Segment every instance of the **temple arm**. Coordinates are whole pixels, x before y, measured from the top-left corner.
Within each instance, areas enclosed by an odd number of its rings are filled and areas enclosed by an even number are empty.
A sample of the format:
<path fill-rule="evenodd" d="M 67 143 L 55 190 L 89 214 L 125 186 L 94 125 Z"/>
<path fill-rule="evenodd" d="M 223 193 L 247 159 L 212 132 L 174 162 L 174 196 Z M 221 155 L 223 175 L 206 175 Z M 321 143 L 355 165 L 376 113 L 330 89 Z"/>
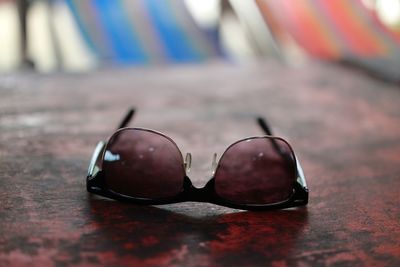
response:
<path fill-rule="evenodd" d="M 117 129 L 123 128 L 126 127 L 131 120 L 136 111 L 136 109 L 132 107 L 133 108 L 130 108 L 123 119 L 119 125 Z"/>
<path fill-rule="evenodd" d="M 267 135 L 272 135 L 272 131 L 266 120 L 262 117 L 257 117 L 256 119 L 258 124 Z"/>
<path fill-rule="evenodd" d="M 301 184 L 304 189 L 307 189 L 307 185 L 305 176 L 302 167 L 296 155 L 295 157 L 297 168 L 297 181 Z M 268 135 L 272 135 L 272 132 L 271 128 L 267 122 L 263 117 L 260 116 L 256 118 L 258 124 L 264 132 L 264 133 Z M 280 150 L 278 145 L 274 142 L 273 144 L 275 148 L 279 151 Z"/>

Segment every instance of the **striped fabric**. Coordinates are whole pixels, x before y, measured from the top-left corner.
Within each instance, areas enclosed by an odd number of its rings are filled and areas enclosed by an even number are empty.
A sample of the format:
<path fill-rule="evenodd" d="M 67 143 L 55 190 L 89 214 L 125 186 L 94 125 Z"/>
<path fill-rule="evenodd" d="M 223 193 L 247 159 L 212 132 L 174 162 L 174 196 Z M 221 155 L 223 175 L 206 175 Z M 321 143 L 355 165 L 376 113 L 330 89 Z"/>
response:
<path fill-rule="evenodd" d="M 71 11 L 79 28 L 81 34 L 87 46 L 102 60 L 106 60 L 120 64 L 140 64 L 186 62 L 198 62 L 208 58 L 219 56 L 218 44 L 205 32 L 196 25 L 187 10 L 182 0 L 137 0 L 133 1 L 113 0 L 65 0 Z"/>
<path fill-rule="evenodd" d="M 282 32 L 283 29 L 289 33 L 304 49 L 312 55 L 320 58 L 335 59 L 345 57 L 350 55 L 364 57 L 384 56 L 398 50 L 400 45 L 400 34 L 392 31 L 383 25 L 372 10 L 368 10 L 360 0 L 298 0 L 294 1 L 290 0 L 282 0 L 278 1 L 270 0 L 258 0 L 261 9 L 266 17 L 266 21 L 274 21 L 272 32 Z"/>
<path fill-rule="evenodd" d="M 315 57 L 328 60 L 339 60 L 357 64 L 395 81 L 400 81 L 400 33 L 393 31 L 384 25 L 373 10 L 367 8 L 361 0 L 262 0 L 256 0 L 269 27 L 278 41 L 282 43 L 288 35 L 295 40 L 306 52 Z"/>

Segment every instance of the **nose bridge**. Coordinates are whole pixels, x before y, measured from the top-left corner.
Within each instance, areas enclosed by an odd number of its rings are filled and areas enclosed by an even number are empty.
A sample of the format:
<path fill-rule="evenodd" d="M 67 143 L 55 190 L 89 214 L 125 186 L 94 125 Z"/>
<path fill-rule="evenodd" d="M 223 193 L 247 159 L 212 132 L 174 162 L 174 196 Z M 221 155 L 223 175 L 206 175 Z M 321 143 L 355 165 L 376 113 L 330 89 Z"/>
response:
<path fill-rule="evenodd" d="M 186 155 L 184 161 L 184 167 L 186 175 L 187 177 L 191 171 L 192 157 L 191 153 L 186 153 Z M 213 153 L 211 165 L 211 174 L 209 178 L 209 179 L 213 178 L 216 171 L 218 165 L 217 158 L 217 153 Z"/>
<path fill-rule="evenodd" d="M 211 199 L 209 187 L 207 185 L 201 188 L 194 187 L 192 184 L 189 189 L 188 187 L 186 192 L 187 194 L 187 200 L 191 201 L 202 202 L 210 202 L 210 198 Z"/>
<path fill-rule="evenodd" d="M 212 191 L 214 180 L 213 178 L 216 171 L 218 165 L 217 160 L 217 153 L 214 153 L 212 157 L 211 170 L 211 176 L 209 180 L 204 187 L 199 188 L 194 186 L 187 175 L 185 179 L 185 193 L 186 197 L 185 197 L 188 201 L 205 202 L 210 202 L 213 197 L 213 189 Z M 184 162 L 186 174 L 190 172 L 192 158 L 190 153 L 187 153 Z"/>

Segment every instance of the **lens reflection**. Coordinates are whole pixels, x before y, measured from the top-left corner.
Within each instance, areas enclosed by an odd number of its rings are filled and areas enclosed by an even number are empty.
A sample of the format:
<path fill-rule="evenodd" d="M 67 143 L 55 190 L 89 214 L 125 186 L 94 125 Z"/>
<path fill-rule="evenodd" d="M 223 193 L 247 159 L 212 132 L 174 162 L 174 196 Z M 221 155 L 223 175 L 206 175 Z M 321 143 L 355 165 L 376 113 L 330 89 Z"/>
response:
<path fill-rule="evenodd" d="M 177 195 L 182 190 L 185 173 L 184 168 L 182 154 L 174 143 L 166 137 L 158 133 L 147 130 L 139 129 L 123 129 L 113 135 L 107 145 L 103 160 L 103 169 L 106 183 L 111 190 L 117 193 L 133 197 L 150 199 L 170 197 Z"/>
<path fill-rule="evenodd" d="M 218 195 L 230 202 L 238 204 L 256 204 L 261 205 L 277 203 L 287 200 L 292 194 L 296 176 L 294 155 L 289 145 L 282 139 L 275 137 L 262 137 L 244 140 L 234 144 L 224 153 L 220 161 L 215 174 L 215 190 Z"/>

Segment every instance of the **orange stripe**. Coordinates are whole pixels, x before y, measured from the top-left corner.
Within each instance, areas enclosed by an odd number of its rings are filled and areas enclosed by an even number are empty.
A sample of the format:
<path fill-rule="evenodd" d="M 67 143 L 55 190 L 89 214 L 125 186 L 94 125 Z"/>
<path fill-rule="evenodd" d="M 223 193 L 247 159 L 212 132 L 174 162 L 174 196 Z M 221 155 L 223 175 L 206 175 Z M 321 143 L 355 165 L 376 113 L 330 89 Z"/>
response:
<path fill-rule="evenodd" d="M 287 36 L 287 32 L 282 27 L 282 26 L 277 20 L 273 11 L 269 5 L 267 4 L 266 0 L 256 0 L 256 2 L 259 8 L 268 27 L 275 38 L 279 41 L 280 41 L 284 42 Z"/>
<path fill-rule="evenodd" d="M 344 35 L 344 39 L 348 42 L 350 47 L 355 54 L 364 55 L 370 55 L 385 54 L 386 48 L 382 42 L 380 42 L 378 37 L 372 32 L 363 24 L 361 19 L 352 8 L 346 0 L 321 0 L 326 7 L 327 12 L 334 23 L 339 29 L 342 34 Z"/>
<path fill-rule="evenodd" d="M 400 31 L 396 31 L 384 24 L 377 14 L 376 10 L 372 10 L 365 7 L 365 6 L 362 2 L 358 1 L 357 5 L 364 9 L 364 12 L 371 17 L 371 20 L 374 25 L 378 27 L 379 30 L 386 34 L 398 45 L 400 45 Z"/>
<path fill-rule="evenodd" d="M 309 19 L 309 24 L 311 30 L 316 34 L 321 46 L 325 46 L 327 50 L 330 51 L 332 58 L 338 58 L 341 53 L 340 45 L 338 43 L 337 39 L 333 35 L 333 34 L 329 29 L 327 25 L 320 19 L 318 14 L 315 9 L 316 7 L 313 0 L 304 0 L 302 6 L 305 13 Z M 298 3 L 301 1 L 291 1 Z"/>
<path fill-rule="evenodd" d="M 360 0 L 354 0 L 353 2 L 347 1 L 343 1 L 343 3 L 347 5 L 349 11 L 352 10 L 354 15 L 357 19 L 355 20 L 359 25 L 361 27 L 365 30 L 365 34 L 369 35 L 369 37 L 371 41 L 371 43 L 376 45 L 378 54 L 387 54 L 390 50 L 388 46 L 384 40 L 383 41 L 381 37 L 370 25 L 371 21 L 373 21 L 369 17 L 367 22 L 365 17 L 364 17 L 359 13 L 365 11 L 361 9 L 361 8 L 354 5 L 356 2 L 360 2 Z M 367 15 L 369 14 L 364 14 Z"/>
<path fill-rule="evenodd" d="M 298 0 L 294 1 L 290 0 L 281 0 L 280 2 L 285 4 L 286 11 L 289 11 L 289 14 L 285 13 L 285 15 L 290 15 L 292 24 L 294 24 L 296 32 L 292 32 L 294 36 L 304 47 L 308 51 L 313 55 L 318 57 L 325 58 L 337 58 L 339 54 L 337 47 L 331 42 L 330 37 L 326 33 L 312 14 L 309 8 L 307 8 L 308 0 Z"/>

